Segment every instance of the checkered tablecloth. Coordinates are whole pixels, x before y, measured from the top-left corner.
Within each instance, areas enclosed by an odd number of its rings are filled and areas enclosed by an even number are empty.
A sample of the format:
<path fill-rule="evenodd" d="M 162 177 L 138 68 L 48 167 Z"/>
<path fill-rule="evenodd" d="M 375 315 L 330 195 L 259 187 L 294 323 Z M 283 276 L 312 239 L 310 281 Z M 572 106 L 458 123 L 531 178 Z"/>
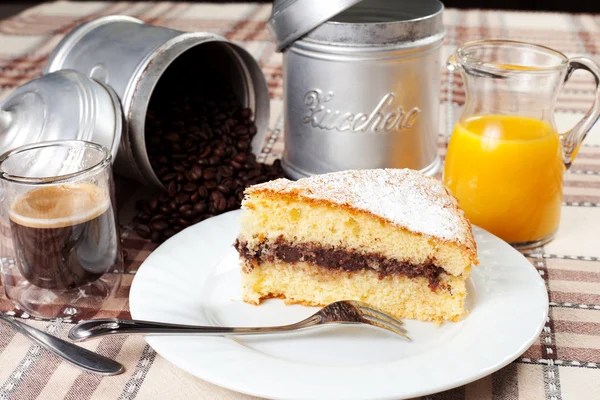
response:
<path fill-rule="evenodd" d="M 597 126 L 586 140 L 573 166 L 566 174 L 563 216 L 557 238 L 548 245 L 525 254 L 546 282 L 551 302 L 549 318 L 539 339 L 519 359 L 495 374 L 454 390 L 427 397 L 431 399 L 508 400 L 573 400 L 600 399 L 600 126 Z M 165 2 L 157 3 L 140 3 L 66 2 L 60 1 L 41 5 L 0 23 L 0 101 L 17 86 L 40 75 L 45 60 L 64 34 L 82 22 L 104 15 L 123 14 L 134 16 L 147 22 L 186 31 L 208 31 L 220 34 L 243 45 L 258 59 L 268 80 L 271 97 L 271 130 L 266 140 L 262 160 L 277 157 L 282 153 L 282 78 L 281 55 L 274 52 L 266 27 L 270 5 L 242 4 L 220 5 Z M 78 370 L 60 361 L 5 326 L 0 325 L 0 399 L 131 399 L 135 398 L 220 399 L 249 398 L 201 381 L 178 369 L 156 354 L 141 337 L 110 337 L 84 344 L 88 348 L 118 360 L 126 366 L 127 372 L 115 377 L 102 378 Z M 448 32 L 441 57 L 447 57 L 460 42 L 481 38 L 506 38 L 540 43 L 562 51 L 569 55 L 585 55 L 600 62 L 600 15 L 581 15 L 488 11 L 463 11 L 448 9 L 444 17 Z M 125 227 L 123 234 L 127 257 L 123 288 L 96 317 L 118 316 L 128 317 L 128 290 L 135 272 L 155 246 L 136 236 Z M 594 82 L 590 76 L 578 72 L 560 94 L 556 111 L 557 124 L 562 131 L 574 124 L 591 104 L 594 94 Z M 458 76 L 443 70 L 439 150 L 444 155 L 447 140 L 464 99 L 464 89 Z M 132 199 L 144 191 L 121 182 L 117 188 L 122 223 L 126 226 L 133 213 Z M 71 325 L 63 322 L 31 320 L 32 325 L 64 338 Z M 0 293 L 0 311 L 19 314 Z"/>

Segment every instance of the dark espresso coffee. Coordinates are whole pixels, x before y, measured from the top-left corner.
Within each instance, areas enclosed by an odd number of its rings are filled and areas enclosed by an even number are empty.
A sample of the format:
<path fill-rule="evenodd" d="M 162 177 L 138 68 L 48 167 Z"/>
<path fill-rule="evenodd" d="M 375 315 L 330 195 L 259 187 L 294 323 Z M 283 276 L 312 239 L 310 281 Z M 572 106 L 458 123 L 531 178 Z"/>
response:
<path fill-rule="evenodd" d="M 120 262 L 120 251 L 119 234 L 110 198 L 104 190 L 95 185 L 86 183 L 72 184 L 46 187 L 30 191 L 15 201 L 9 213 L 17 264 L 22 275 L 31 283 L 39 287 L 51 289 L 72 289 L 97 280 Z"/>

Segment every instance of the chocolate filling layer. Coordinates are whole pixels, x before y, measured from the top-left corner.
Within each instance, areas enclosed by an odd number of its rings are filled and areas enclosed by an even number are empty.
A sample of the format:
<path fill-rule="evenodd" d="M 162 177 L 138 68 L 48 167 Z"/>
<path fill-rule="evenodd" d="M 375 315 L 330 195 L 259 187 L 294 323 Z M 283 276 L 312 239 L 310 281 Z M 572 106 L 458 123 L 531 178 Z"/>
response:
<path fill-rule="evenodd" d="M 291 263 L 301 261 L 309 263 L 330 269 L 337 269 L 347 271 L 355 271 L 369 269 L 377 271 L 381 279 L 386 276 L 400 274 L 410 277 L 425 276 L 428 280 L 430 289 L 435 291 L 440 285 L 440 276 L 443 272 L 442 268 L 436 266 L 432 263 L 415 264 L 386 257 L 380 254 L 372 253 L 363 254 L 353 250 L 330 248 L 324 248 L 315 243 L 307 243 L 292 245 L 281 236 L 274 242 L 264 242 L 255 249 L 249 249 L 247 243 L 236 240 L 234 245 L 241 257 L 247 260 L 258 262 L 267 261 L 271 262 L 280 261 Z"/>

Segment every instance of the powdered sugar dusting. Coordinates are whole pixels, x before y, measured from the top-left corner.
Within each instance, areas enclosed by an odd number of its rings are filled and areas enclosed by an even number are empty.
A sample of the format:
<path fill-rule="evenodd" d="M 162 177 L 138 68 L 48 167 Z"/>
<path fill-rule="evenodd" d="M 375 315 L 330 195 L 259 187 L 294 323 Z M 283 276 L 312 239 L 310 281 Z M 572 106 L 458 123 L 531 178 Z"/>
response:
<path fill-rule="evenodd" d="M 351 170 L 313 176 L 295 181 L 280 179 L 250 187 L 245 193 L 249 194 L 265 190 L 297 195 L 316 200 L 322 200 L 368 212 L 388 220 L 397 225 L 413 231 L 447 240 L 468 244 L 471 235 L 469 226 L 455 199 L 440 182 L 433 178 L 427 177 L 417 171 L 406 169 L 373 169 L 369 170 Z"/>

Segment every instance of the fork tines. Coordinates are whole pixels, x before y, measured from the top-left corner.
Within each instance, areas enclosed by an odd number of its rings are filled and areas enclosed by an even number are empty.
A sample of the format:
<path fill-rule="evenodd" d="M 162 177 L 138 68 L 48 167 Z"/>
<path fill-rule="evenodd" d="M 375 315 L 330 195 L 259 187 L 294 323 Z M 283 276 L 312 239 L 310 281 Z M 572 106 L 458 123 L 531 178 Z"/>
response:
<path fill-rule="evenodd" d="M 411 338 L 407 334 L 407 330 L 402 326 L 403 322 L 383 312 L 373 308 L 365 303 L 357 302 L 353 302 L 354 304 L 361 313 L 364 321 L 369 324 L 375 326 L 391 331 L 411 341 Z"/>

